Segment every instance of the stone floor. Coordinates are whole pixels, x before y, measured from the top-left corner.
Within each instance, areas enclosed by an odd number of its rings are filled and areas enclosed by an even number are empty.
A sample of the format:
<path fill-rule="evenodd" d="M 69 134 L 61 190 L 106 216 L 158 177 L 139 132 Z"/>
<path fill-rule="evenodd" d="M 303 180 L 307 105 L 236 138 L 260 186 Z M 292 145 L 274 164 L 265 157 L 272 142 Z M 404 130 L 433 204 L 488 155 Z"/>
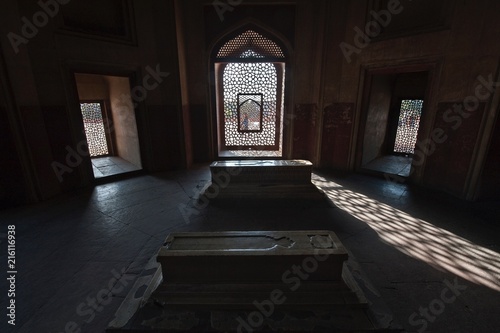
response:
<path fill-rule="evenodd" d="M 393 314 L 379 319 L 397 322 L 409 332 L 500 332 L 500 245 L 497 203 L 483 203 L 479 205 L 467 205 L 442 195 L 362 175 L 336 176 L 319 173 L 314 175 L 314 182 L 326 191 L 331 203 L 315 204 L 273 205 L 268 203 L 260 206 L 244 202 L 238 205 L 210 204 L 196 208 L 192 199 L 209 178 L 208 165 L 188 171 L 140 176 L 101 185 L 37 205 L 0 212 L 0 241 L 6 249 L 7 225 L 16 225 L 16 262 L 18 273 L 16 283 L 16 327 L 7 325 L 5 313 L 0 322 L 0 332 L 44 333 L 75 332 L 102 333 L 146 263 L 156 252 L 168 234 L 174 231 L 277 230 L 327 229 L 335 232 L 360 266 L 360 271 L 367 276 L 367 288 L 382 299 Z M 2 278 L 0 284 L 1 295 L 6 295 L 6 279 Z M 1 251 L 0 262 L 7 263 L 6 250 Z M 6 296 L 1 296 L 0 309 L 6 309 Z"/>
<path fill-rule="evenodd" d="M 363 166 L 363 170 L 364 169 L 395 175 L 402 177 L 409 177 L 411 170 L 412 157 L 400 156 L 392 155 L 388 155 L 377 158 Z"/>
<path fill-rule="evenodd" d="M 141 168 L 117 156 L 107 156 L 103 157 L 95 157 L 91 159 L 93 170 L 93 174 L 96 179 L 111 176 L 113 176 L 129 172 L 141 170 Z"/>

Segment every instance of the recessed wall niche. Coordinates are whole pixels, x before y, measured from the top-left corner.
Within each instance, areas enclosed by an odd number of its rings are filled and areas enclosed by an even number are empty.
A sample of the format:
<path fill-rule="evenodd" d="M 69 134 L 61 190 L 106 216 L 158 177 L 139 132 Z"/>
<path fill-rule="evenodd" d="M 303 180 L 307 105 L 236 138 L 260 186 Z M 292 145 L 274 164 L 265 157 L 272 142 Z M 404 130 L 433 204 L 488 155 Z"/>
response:
<path fill-rule="evenodd" d="M 142 163 L 135 111 L 130 94 L 130 81 L 128 77 L 81 73 L 75 73 L 75 78 L 82 116 L 83 126 L 91 158 L 92 166 L 95 179 L 130 172 L 134 172 L 142 169 Z"/>
<path fill-rule="evenodd" d="M 374 38 L 382 39 L 423 33 L 440 30 L 449 29 L 454 6 L 454 2 L 447 0 L 420 0 L 416 1 L 408 0 L 401 0 L 397 1 L 391 0 L 370 0 L 367 7 L 367 15 L 366 22 L 375 21 L 381 25 L 381 30 L 379 35 Z M 398 13 L 386 16 L 390 7 Z"/>
<path fill-rule="evenodd" d="M 72 1 L 61 7 L 62 16 L 61 31 L 67 33 L 79 35 L 83 37 L 95 38 L 135 44 L 135 26 L 133 16 L 133 5 L 131 0 L 87 0 L 85 1 Z"/>

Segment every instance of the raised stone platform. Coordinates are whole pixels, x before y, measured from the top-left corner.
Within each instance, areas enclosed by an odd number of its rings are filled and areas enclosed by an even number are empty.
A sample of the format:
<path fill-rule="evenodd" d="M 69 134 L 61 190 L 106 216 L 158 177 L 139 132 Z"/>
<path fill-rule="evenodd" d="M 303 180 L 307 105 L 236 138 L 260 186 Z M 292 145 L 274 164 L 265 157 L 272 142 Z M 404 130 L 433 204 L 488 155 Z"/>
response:
<path fill-rule="evenodd" d="M 368 314 L 368 302 L 346 265 L 347 253 L 335 234 L 330 231 L 313 231 L 298 231 L 191 233 L 178 233 L 169 235 L 155 259 L 161 264 L 150 272 L 151 279 L 147 284 L 143 281 L 135 285 L 120 308 L 107 331 L 114 332 L 286 332 L 294 331 L 307 332 L 370 332 L 379 330 Z M 158 287 L 150 294 L 151 286 Z"/>
<path fill-rule="evenodd" d="M 163 268 L 164 285 L 174 284 L 199 283 L 207 284 L 214 283 L 242 284 L 249 283 L 282 283 L 284 272 L 303 262 L 314 266 L 314 273 L 308 277 L 308 281 L 342 281 L 342 266 L 347 257 L 347 253 L 337 237 L 333 233 L 326 231 L 290 231 L 284 232 L 256 231 L 254 232 L 224 232 L 178 233 L 169 235 L 165 242 L 165 246 L 160 249 L 157 259 Z M 321 259 L 321 266 L 317 259 Z"/>
<path fill-rule="evenodd" d="M 255 199 L 257 198 L 264 199 L 281 199 L 300 198 L 321 199 L 325 198 L 323 192 L 311 183 L 312 163 L 305 160 L 233 160 L 229 161 L 217 161 L 210 164 L 211 180 L 200 193 L 212 200 L 232 198 L 234 199 L 245 198 Z"/>

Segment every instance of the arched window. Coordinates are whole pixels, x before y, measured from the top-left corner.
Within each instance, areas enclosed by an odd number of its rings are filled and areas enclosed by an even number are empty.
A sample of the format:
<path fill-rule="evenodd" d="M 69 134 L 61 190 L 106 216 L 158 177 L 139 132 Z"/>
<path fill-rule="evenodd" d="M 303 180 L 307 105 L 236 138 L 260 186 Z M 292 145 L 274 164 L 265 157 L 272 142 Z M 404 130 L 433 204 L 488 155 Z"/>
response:
<path fill-rule="evenodd" d="M 283 108 L 285 65 L 285 57 L 283 51 L 275 42 L 252 30 L 247 30 L 226 42 L 217 51 L 214 63 L 216 82 L 219 156 L 245 156 L 256 157 L 263 156 L 282 157 L 283 133 L 283 120 L 284 112 Z"/>

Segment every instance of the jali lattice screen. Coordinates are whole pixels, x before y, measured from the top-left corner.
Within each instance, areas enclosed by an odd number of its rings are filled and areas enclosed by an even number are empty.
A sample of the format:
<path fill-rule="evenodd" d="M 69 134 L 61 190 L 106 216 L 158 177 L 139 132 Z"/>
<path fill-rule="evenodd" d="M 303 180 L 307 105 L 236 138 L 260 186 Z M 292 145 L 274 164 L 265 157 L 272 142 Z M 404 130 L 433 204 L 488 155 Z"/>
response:
<path fill-rule="evenodd" d="M 410 154 L 413 154 L 417 140 L 417 137 L 423 104 L 423 100 L 402 100 L 401 104 L 400 113 L 394 148 L 394 152 Z"/>
<path fill-rule="evenodd" d="M 80 103 L 81 110 L 83 119 L 85 132 L 87 140 L 90 156 L 94 157 L 108 154 L 108 148 L 105 129 L 103 116 L 101 107 L 101 103 Z"/>
<path fill-rule="evenodd" d="M 271 40 L 252 30 L 248 30 L 227 42 L 222 46 L 217 55 L 217 58 L 228 58 L 232 57 L 247 58 L 273 58 L 284 59 L 285 57 L 282 50 L 276 43 Z"/>
<path fill-rule="evenodd" d="M 230 63 L 225 68 L 223 74 L 224 109 L 224 120 L 225 144 L 227 147 L 246 146 L 273 146 L 276 144 L 277 98 L 277 84 L 278 78 L 277 71 L 274 64 L 270 63 Z M 239 102 L 244 95 L 253 96 L 253 98 L 249 98 L 241 104 Z M 245 113 L 247 116 L 247 121 L 245 121 Z M 262 107 L 261 117 L 259 112 Z M 240 111 L 237 109 L 240 104 Z"/>

